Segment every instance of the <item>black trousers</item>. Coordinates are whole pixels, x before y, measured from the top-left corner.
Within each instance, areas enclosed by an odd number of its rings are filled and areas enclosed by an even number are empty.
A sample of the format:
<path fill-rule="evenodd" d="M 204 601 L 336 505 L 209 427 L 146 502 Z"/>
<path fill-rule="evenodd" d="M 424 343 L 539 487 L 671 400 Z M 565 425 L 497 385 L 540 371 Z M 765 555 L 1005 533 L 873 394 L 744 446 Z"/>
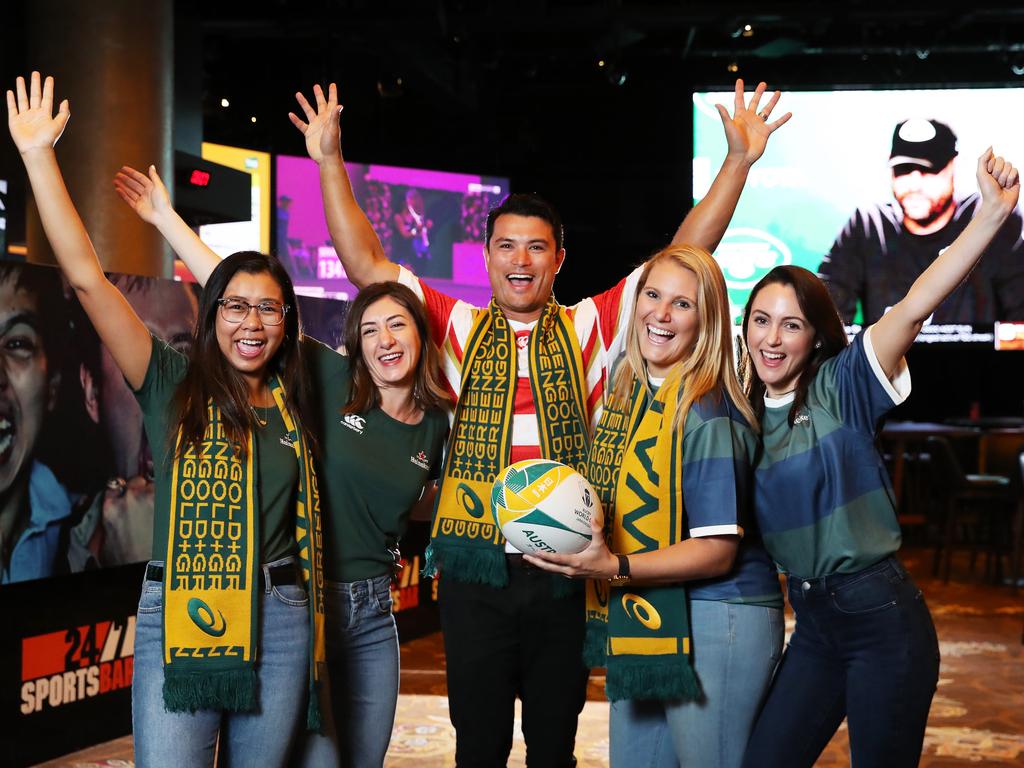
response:
<path fill-rule="evenodd" d="M 522 729 L 527 749 L 526 761 L 529 768 L 567 768 L 575 764 L 573 754 L 578 717 L 585 703 L 588 672 L 582 662 L 584 627 L 584 598 L 582 592 L 556 599 L 552 592 L 552 580 L 557 578 L 526 565 L 509 568 L 510 583 L 505 589 L 442 578 L 439 587 L 440 614 L 446 652 L 449 711 L 457 736 L 456 763 L 459 768 L 497 768 L 505 766 L 511 749 L 515 698 L 522 700 Z"/>

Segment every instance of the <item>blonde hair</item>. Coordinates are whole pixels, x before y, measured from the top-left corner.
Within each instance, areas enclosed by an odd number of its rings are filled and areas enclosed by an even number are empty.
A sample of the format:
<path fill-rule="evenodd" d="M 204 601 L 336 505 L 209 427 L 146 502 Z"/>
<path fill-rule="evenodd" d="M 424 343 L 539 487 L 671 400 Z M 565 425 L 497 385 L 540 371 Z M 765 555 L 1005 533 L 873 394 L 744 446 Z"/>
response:
<path fill-rule="evenodd" d="M 754 430 L 759 431 L 758 421 L 737 379 L 732 340 L 732 325 L 725 279 L 718 264 L 708 252 L 699 247 L 687 245 L 670 245 L 657 253 L 646 262 L 637 285 L 634 306 L 645 287 L 651 270 L 659 262 L 669 262 L 691 271 L 697 278 L 696 306 L 698 325 L 696 341 L 691 351 L 672 367 L 681 369 L 680 403 L 672 426 L 674 431 L 682 430 L 689 410 L 693 403 L 719 387 L 723 388 Z M 634 311 L 627 330 L 626 355 L 615 375 L 611 398 L 622 403 L 628 401 L 634 382 L 638 380 L 650 394 L 645 362 L 641 353 Z"/>

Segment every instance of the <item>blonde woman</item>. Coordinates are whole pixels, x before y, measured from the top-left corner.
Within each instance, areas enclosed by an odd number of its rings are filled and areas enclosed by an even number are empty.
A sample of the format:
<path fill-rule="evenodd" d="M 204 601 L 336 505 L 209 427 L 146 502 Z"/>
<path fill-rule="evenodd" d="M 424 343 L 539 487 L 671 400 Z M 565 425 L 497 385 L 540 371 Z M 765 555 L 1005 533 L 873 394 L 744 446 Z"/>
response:
<path fill-rule="evenodd" d="M 587 663 L 608 668 L 607 689 L 611 701 L 611 765 L 737 766 L 781 651 L 783 631 L 782 599 L 776 572 L 750 525 L 751 469 L 757 444 L 756 420 L 735 376 L 728 302 L 723 274 L 709 253 L 693 246 L 673 245 L 658 253 L 646 264 L 638 285 L 634 316 L 628 333 L 626 357 L 619 367 L 588 460 L 588 473 L 605 509 L 603 529 L 596 526 L 592 544 L 579 555 L 541 555 L 527 557 L 535 565 L 567 576 L 588 578 Z"/>

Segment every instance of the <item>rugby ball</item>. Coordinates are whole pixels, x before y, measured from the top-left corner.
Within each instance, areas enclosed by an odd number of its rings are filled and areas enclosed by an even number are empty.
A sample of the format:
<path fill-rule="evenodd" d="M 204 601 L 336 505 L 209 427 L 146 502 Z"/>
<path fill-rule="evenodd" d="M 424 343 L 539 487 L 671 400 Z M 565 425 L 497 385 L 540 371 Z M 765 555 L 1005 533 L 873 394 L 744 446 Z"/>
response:
<path fill-rule="evenodd" d="M 601 506 L 596 493 L 588 481 L 575 470 L 559 462 L 543 459 L 528 459 L 511 464 L 501 472 L 494 482 L 491 495 L 492 511 L 497 524 L 508 541 L 521 552 L 530 554 L 540 552 L 569 554 L 580 552 L 590 544 L 592 533 L 591 520 L 601 514 Z"/>

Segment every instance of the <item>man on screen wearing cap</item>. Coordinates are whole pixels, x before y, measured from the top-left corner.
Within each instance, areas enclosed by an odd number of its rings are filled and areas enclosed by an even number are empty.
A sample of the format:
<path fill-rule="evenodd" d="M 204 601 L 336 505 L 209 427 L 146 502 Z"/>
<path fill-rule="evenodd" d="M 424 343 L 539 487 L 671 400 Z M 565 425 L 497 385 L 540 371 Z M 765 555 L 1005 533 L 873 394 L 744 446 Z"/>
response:
<path fill-rule="evenodd" d="M 859 301 L 863 308 L 863 324 L 872 324 L 905 295 L 915 280 L 948 245 L 965 229 L 980 207 L 980 196 L 976 192 L 959 201 L 954 198 L 954 159 L 957 155 L 957 139 L 950 127 L 936 120 L 912 119 L 899 123 L 894 130 L 889 162 L 894 202 L 858 209 L 842 230 L 819 268 L 820 277 L 826 282 L 845 323 L 852 324 Z M 1013 212 L 991 243 L 977 270 L 934 312 L 932 323 L 991 323 L 995 320 L 1024 320 L 1024 246 L 1021 239 L 1023 221 L 1019 212 Z"/>

